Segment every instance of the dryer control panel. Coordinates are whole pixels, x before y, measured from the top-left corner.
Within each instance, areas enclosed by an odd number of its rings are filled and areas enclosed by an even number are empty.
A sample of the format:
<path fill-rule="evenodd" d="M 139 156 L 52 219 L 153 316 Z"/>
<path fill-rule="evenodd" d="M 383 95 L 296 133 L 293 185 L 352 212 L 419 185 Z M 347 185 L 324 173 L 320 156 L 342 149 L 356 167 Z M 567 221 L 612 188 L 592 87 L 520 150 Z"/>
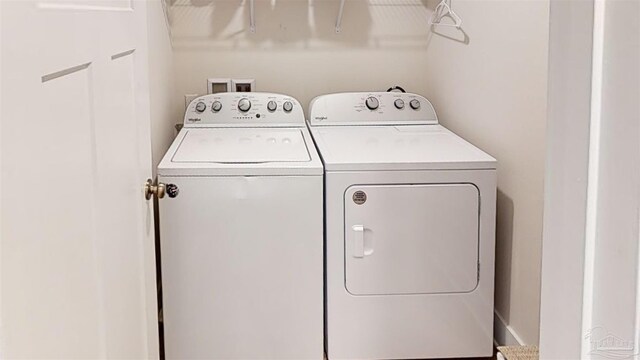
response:
<path fill-rule="evenodd" d="M 438 124 L 438 120 L 432 104 L 422 96 L 410 93 L 388 92 L 364 92 L 360 93 L 343 93 L 329 94 L 316 97 L 311 102 L 309 111 L 310 115 L 310 122 L 312 126 L 334 125 L 391 125 L 414 124 Z"/>
<path fill-rule="evenodd" d="M 184 118 L 184 127 L 275 127 L 279 126 L 294 127 L 305 127 L 304 113 L 299 101 L 290 96 L 280 94 L 251 92 L 247 93 L 234 92 L 203 95 L 196 98 L 188 105 Z"/>

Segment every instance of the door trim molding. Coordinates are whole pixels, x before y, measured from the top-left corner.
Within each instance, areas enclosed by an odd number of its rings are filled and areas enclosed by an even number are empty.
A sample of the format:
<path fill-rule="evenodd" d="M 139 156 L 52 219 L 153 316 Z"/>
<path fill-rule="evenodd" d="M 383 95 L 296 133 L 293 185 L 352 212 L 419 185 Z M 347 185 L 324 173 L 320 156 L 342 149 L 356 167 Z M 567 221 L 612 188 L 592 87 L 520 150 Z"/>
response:
<path fill-rule="evenodd" d="M 582 334 L 587 334 L 593 327 L 593 307 L 596 248 L 598 209 L 599 179 L 600 165 L 600 149 L 601 127 L 604 48 L 605 0 L 600 0 L 593 3 L 592 56 L 591 79 L 591 99 L 590 110 L 587 193 L 585 235 L 583 291 L 582 307 Z M 580 358 L 585 359 L 589 358 L 590 340 L 587 336 L 581 336 L 581 354 Z"/>
<path fill-rule="evenodd" d="M 545 359 L 590 358 L 613 356 L 637 357 L 640 352 L 640 223 L 638 216 L 640 205 L 639 127 L 637 121 L 640 111 L 635 100 L 640 92 L 640 72 L 636 65 L 640 57 L 640 3 L 604 0 L 585 0 L 581 1 L 552 1 L 550 9 L 550 41 L 547 151 L 543 240 L 540 339 L 540 357 Z"/>
<path fill-rule="evenodd" d="M 540 358 L 559 359 L 580 358 L 582 353 L 582 336 L 585 269 L 588 187 L 592 89 L 592 68 L 594 21 L 594 0 L 577 1 L 550 1 L 550 11 L 548 83 L 547 149 L 545 171 L 544 217 L 542 251 L 540 329 Z"/>

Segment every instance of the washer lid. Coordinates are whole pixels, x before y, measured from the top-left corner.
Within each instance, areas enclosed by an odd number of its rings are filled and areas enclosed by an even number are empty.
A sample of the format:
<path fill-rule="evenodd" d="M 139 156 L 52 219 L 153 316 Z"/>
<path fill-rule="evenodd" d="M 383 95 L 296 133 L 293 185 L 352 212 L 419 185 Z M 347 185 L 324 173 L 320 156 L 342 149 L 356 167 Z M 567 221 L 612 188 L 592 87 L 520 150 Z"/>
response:
<path fill-rule="evenodd" d="M 194 163 L 199 162 L 233 164 L 281 162 L 303 162 L 311 160 L 307 147 L 300 129 L 263 129 L 241 128 L 219 128 L 210 129 L 186 130 L 186 134 L 172 158 L 173 163 Z"/>
<path fill-rule="evenodd" d="M 406 125 L 402 126 L 342 126 L 312 127 L 312 133 L 324 162 L 326 170 L 409 170 L 452 169 L 496 169 L 496 163 L 495 159 L 440 125 Z"/>
<path fill-rule="evenodd" d="M 158 166 L 158 174 L 165 176 L 244 176 L 299 175 L 323 175 L 322 163 L 313 143 L 311 136 L 307 128 L 226 128 L 183 128 L 175 139 Z"/>

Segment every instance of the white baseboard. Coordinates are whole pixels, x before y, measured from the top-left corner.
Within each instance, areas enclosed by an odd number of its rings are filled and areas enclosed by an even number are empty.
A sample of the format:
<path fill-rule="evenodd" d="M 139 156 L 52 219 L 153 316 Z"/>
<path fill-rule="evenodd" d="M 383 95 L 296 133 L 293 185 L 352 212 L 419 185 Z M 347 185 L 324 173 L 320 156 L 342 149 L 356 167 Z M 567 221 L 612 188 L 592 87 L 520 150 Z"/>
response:
<path fill-rule="evenodd" d="M 498 346 L 504 346 L 525 345 L 521 338 L 510 325 L 507 324 L 500 314 L 496 311 L 494 311 L 494 343 Z"/>

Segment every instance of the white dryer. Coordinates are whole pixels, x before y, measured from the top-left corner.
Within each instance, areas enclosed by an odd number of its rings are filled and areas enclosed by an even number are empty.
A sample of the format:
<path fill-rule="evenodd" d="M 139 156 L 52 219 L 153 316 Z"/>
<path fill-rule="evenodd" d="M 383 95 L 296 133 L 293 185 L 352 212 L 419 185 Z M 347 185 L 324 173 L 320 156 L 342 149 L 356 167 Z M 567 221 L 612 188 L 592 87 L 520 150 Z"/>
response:
<path fill-rule="evenodd" d="M 221 93 L 199 97 L 189 105 L 184 118 L 184 126 L 158 166 L 158 179 L 166 188 L 167 196 L 160 201 L 164 339 L 166 359 L 322 359 L 323 352 L 323 167 L 305 123 L 303 109 L 297 100 L 285 95 L 262 93 Z"/>
<path fill-rule="evenodd" d="M 326 278 L 326 343 L 328 359 L 399 359 L 491 356 L 493 347 L 494 246 L 495 238 L 496 160 L 440 125 L 432 105 L 423 97 L 413 93 L 349 93 L 318 96 L 310 104 L 311 131 L 325 166 Z"/>

